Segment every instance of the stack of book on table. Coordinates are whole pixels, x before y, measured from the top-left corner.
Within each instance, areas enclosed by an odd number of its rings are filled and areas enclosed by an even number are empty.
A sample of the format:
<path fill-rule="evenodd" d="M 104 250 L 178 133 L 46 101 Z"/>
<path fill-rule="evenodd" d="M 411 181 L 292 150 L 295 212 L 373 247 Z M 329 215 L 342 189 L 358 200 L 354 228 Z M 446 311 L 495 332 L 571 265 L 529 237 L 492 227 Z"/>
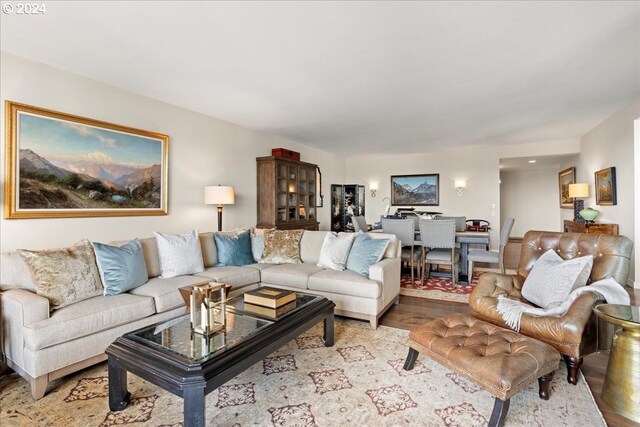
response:
<path fill-rule="evenodd" d="M 264 287 L 244 293 L 244 310 L 265 316 L 276 318 L 290 311 L 296 307 L 296 293 L 292 291 L 268 287 Z"/>

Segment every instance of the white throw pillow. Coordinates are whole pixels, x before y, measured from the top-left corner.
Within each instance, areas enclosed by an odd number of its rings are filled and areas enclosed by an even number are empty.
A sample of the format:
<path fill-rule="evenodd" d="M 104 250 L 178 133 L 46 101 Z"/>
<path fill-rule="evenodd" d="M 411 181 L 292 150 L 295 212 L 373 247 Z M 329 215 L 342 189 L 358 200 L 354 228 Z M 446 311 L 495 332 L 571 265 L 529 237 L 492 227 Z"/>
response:
<path fill-rule="evenodd" d="M 579 257 L 565 261 L 553 250 L 547 250 L 535 263 L 525 281 L 521 292 L 523 297 L 530 302 L 542 308 L 549 308 L 561 305 L 574 289 L 585 285 L 590 275 L 593 263 L 592 255 Z"/>
<path fill-rule="evenodd" d="M 331 232 L 326 234 L 321 249 L 317 266 L 323 268 L 337 270 L 341 271 L 345 269 L 346 264 L 355 235 L 354 233 L 346 233 L 337 236 Z"/>
<path fill-rule="evenodd" d="M 175 235 L 153 232 L 156 238 L 160 262 L 161 278 L 169 278 L 182 275 L 198 273 L 204 271 L 204 267 L 203 258 L 197 229 L 187 233 L 180 235 Z"/>

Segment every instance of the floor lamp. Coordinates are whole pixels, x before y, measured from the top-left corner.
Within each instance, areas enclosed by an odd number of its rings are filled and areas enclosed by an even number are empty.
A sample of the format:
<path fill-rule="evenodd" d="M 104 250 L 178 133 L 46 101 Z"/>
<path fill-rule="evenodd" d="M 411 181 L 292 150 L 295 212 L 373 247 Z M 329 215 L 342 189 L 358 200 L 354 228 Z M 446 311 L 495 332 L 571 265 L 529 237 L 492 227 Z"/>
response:
<path fill-rule="evenodd" d="M 231 186 L 223 186 L 220 185 L 216 186 L 206 186 L 204 190 L 204 200 L 205 204 L 212 204 L 217 205 L 218 217 L 218 231 L 222 231 L 222 213 L 223 205 L 231 205 L 235 203 L 235 199 L 234 188 Z"/>

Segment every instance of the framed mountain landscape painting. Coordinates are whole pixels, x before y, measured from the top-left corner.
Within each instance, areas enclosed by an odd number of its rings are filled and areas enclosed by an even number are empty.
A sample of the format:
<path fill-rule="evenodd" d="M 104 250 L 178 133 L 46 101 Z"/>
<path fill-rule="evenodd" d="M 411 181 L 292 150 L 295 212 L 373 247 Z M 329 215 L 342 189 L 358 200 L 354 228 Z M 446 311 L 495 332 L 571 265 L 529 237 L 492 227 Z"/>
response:
<path fill-rule="evenodd" d="M 439 174 L 421 174 L 417 175 L 403 175 L 391 176 L 391 204 L 402 206 L 434 206 L 439 205 Z"/>
<path fill-rule="evenodd" d="M 168 136 L 12 102 L 6 100 L 5 219 L 110 216 L 167 215 L 167 189 Z"/>

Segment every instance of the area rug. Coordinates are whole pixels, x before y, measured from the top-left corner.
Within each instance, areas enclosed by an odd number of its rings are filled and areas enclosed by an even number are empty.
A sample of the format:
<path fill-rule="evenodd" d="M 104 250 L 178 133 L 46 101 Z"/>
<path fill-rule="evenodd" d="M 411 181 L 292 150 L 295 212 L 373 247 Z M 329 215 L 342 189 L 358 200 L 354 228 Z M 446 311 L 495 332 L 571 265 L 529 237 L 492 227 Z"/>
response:
<path fill-rule="evenodd" d="M 406 372 L 402 368 L 407 352 L 407 331 L 383 327 L 373 330 L 364 322 L 337 319 L 335 331 L 336 343 L 329 349 L 322 344 L 320 324 L 208 395 L 206 402 L 206 419 L 209 426 L 483 426 L 489 421 L 494 399 L 491 394 L 427 358 L 420 356 L 413 370 Z M 45 397 L 35 402 L 31 399 L 26 382 L 14 374 L 0 380 L 0 426 L 112 426 L 116 425 L 147 426 L 182 426 L 182 400 L 129 373 L 128 380 L 132 398 L 128 407 L 120 412 L 110 412 L 108 408 L 108 382 L 106 365 L 103 363 L 55 382 Z M 547 401 L 539 399 L 536 382 L 512 398 L 505 426 L 605 426 L 583 377 L 575 387 L 564 380 L 566 372 L 562 363 L 551 386 L 551 398 Z"/>
<path fill-rule="evenodd" d="M 473 279 L 471 285 L 459 284 L 455 287 L 452 287 L 452 282 L 450 278 L 444 277 L 437 277 L 431 276 L 423 283 L 416 277 L 412 283 L 410 273 L 403 272 L 401 279 L 401 285 L 400 294 L 402 295 L 423 298 L 464 303 L 468 303 L 468 297 L 477 283 L 479 276 L 485 272 L 474 272 Z"/>

